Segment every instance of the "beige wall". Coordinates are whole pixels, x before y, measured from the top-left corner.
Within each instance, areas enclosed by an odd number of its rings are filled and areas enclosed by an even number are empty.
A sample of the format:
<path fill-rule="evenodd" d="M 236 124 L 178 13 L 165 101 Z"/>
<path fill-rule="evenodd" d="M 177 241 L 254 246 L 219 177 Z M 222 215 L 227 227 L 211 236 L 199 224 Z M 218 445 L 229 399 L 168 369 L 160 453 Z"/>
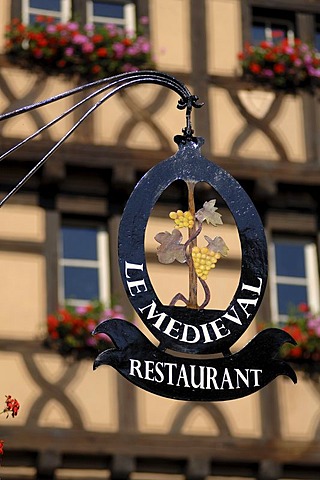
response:
<path fill-rule="evenodd" d="M 9 23 L 10 21 L 10 14 L 11 0 L 2 0 L 0 4 L 0 53 L 2 53 L 4 45 L 5 39 L 4 40 L 5 29 L 5 25 Z"/>
<path fill-rule="evenodd" d="M 207 33 L 208 65 L 208 73 L 215 75 L 227 75 L 231 76 L 235 75 L 238 67 L 237 54 L 241 49 L 242 42 L 240 0 L 206 0 L 207 16 Z"/>
<path fill-rule="evenodd" d="M 3 280 L 0 295 L 1 300 L 0 323 L 0 335 L 7 338 L 28 339 L 34 339 L 41 335 L 45 319 L 46 305 L 46 298 L 45 261 L 42 253 L 40 253 L 42 243 L 45 237 L 45 226 L 44 211 L 38 207 L 7 205 L 1 211 L 0 241 L 13 242 L 33 242 L 35 251 L 28 253 L 19 250 L 19 244 L 17 243 L 16 252 L 11 249 L 6 251 L 6 242 L 0 250 L 0 268 Z"/>
<path fill-rule="evenodd" d="M 261 90 L 252 90 L 250 91 L 239 91 L 238 97 L 249 114 L 260 120 L 264 118 L 273 105 L 280 100 L 276 114 L 270 121 L 268 125 L 286 151 L 289 161 L 296 162 L 306 162 L 306 152 L 302 97 L 290 95 L 278 97 L 275 93 Z M 227 157 L 231 154 L 234 143 L 242 132 L 246 130 L 247 126 L 246 118 L 242 116 L 226 89 L 211 86 L 210 92 L 211 118 L 211 140 L 213 147 L 213 154 Z M 255 159 L 257 162 L 266 160 L 271 161 L 280 161 L 279 155 L 263 126 L 260 128 L 256 128 L 240 146 L 236 153 L 241 158 Z"/>
<path fill-rule="evenodd" d="M 281 434 L 285 440 L 292 440 L 311 441 L 316 435 L 318 429 L 319 433 L 320 420 L 319 422 L 320 415 L 319 400 L 320 391 L 318 382 L 304 379 L 303 375 L 298 373 L 298 381 L 297 385 L 293 385 L 289 380 L 282 378 L 277 380 L 279 392 L 281 424 Z M 317 437 L 320 437 L 318 432 Z"/>
<path fill-rule="evenodd" d="M 191 66 L 190 61 L 190 33 L 189 0 L 152 0 L 150 3 L 150 22 L 152 26 L 151 35 L 151 40 L 158 69 L 169 72 L 174 71 L 186 72 L 190 71 Z"/>
<path fill-rule="evenodd" d="M 259 393 L 249 397 L 228 402 L 218 402 L 214 403 L 214 409 L 207 408 L 208 404 L 205 401 L 203 405 L 196 406 L 187 414 L 179 432 L 172 431 L 176 419 L 181 412 L 187 405 L 185 402 L 158 397 L 141 390 L 137 390 L 138 400 L 138 410 L 139 430 L 144 433 L 156 433 L 160 434 L 179 433 L 186 435 L 203 435 L 223 437 L 224 433 L 220 429 L 215 417 L 218 418 L 218 412 L 222 415 L 230 431 L 231 435 L 242 438 L 250 437 L 257 438 L 261 435 Z"/>
<path fill-rule="evenodd" d="M 94 130 L 94 143 L 98 144 L 119 145 L 134 149 L 136 148 L 143 149 L 158 150 L 167 146 L 173 150 L 177 150 L 173 140 L 174 135 L 180 134 L 182 129 L 185 125 L 185 113 L 178 110 L 176 107 L 179 97 L 174 93 L 163 87 L 155 85 L 146 85 L 144 84 L 125 91 L 109 100 L 93 114 Z M 157 96 L 162 100 L 157 102 L 159 106 L 154 113 L 149 112 L 148 107 L 152 107 Z M 129 122 L 132 126 L 128 132 L 127 128 Z"/>

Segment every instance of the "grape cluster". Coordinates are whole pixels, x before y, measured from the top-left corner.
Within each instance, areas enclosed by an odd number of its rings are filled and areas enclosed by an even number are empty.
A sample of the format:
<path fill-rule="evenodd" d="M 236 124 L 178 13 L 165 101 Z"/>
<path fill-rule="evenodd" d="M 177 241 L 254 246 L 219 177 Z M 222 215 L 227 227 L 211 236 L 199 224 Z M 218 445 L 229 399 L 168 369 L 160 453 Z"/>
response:
<path fill-rule="evenodd" d="M 185 227 L 192 228 L 194 224 L 194 219 L 190 211 L 187 211 L 183 212 L 182 210 L 178 210 L 175 212 L 170 212 L 169 217 L 173 220 L 175 224 L 175 228 L 183 228 Z"/>
<path fill-rule="evenodd" d="M 200 247 L 196 246 L 192 248 L 192 253 L 191 253 L 196 273 L 201 280 L 206 280 L 210 270 L 215 268 L 217 261 L 221 258 L 221 254 L 217 252 L 211 250 L 206 247 Z"/>

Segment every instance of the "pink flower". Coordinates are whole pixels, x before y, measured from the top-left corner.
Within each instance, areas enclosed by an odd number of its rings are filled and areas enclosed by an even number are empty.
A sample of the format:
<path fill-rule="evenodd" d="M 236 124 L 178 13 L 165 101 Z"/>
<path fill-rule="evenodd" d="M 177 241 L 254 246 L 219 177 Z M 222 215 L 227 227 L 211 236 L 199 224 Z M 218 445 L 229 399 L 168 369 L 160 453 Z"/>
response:
<path fill-rule="evenodd" d="M 122 71 L 125 72 L 133 72 L 138 70 L 137 67 L 136 67 L 129 63 L 127 63 L 122 66 Z"/>
<path fill-rule="evenodd" d="M 70 47 L 66 48 L 64 53 L 65 53 L 66 56 L 70 56 L 71 57 L 74 53 L 74 48 Z M 79 306 L 78 308 L 80 308 Z"/>
<path fill-rule="evenodd" d="M 77 306 L 75 309 L 76 313 L 80 315 L 86 314 L 88 310 L 87 311 L 87 306 Z"/>
<path fill-rule="evenodd" d="M 116 36 L 119 32 L 119 31 L 118 27 L 114 24 L 106 24 L 105 27 L 111 37 L 112 37 Z"/>
<path fill-rule="evenodd" d="M 149 18 L 147 16 L 144 16 L 140 17 L 139 21 L 141 25 L 148 25 L 149 23 Z"/>
<path fill-rule="evenodd" d="M 96 338 L 92 336 L 93 337 L 88 337 L 86 340 L 86 345 L 90 347 L 95 347 L 97 343 L 97 342 Z"/>
<path fill-rule="evenodd" d="M 87 42 L 82 45 L 82 51 L 85 53 L 89 53 L 93 52 L 94 48 L 94 47 L 93 43 L 89 42 Z"/>
<path fill-rule="evenodd" d="M 264 69 L 263 71 L 262 69 L 262 74 L 266 76 L 267 77 L 272 77 L 274 76 L 274 72 L 270 69 Z"/>
<path fill-rule="evenodd" d="M 141 42 L 140 47 L 140 51 L 143 53 L 149 53 L 150 51 L 150 43 L 147 41 L 143 41 L 145 42 Z"/>
<path fill-rule="evenodd" d="M 75 34 L 73 38 L 73 43 L 77 45 L 81 45 L 87 42 L 87 36 L 82 34 Z"/>
<path fill-rule="evenodd" d="M 125 47 L 122 43 L 118 42 L 116 42 L 112 47 L 114 52 L 117 59 L 121 59 L 123 56 L 125 52 Z"/>
<path fill-rule="evenodd" d="M 95 329 L 96 325 L 96 322 L 92 321 L 89 320 L 87 324 L 87 328 L 89 332 L 91 332 Z"/>
<path fill-rule="evenodd" d="M 294 53 L 294 49 L 291 47 L 288 46 L 284 47 L 284 53 L 285 53 L 289 55 Z"/>
<path fill-rule="evenodd" d="M 103 312 L 103 318 L 111 318 L 113 315 L 113 310 L 109 308 L 107 309 Z"/>
<path fill-rule="evenodd" d="M 52 24 L 48 24 L 50 25 L 47 25 L 46 30 L 49 33 L 54 33 L 58 30 L 57 29 L 56 25 Z"/>
<path fill-rule="evenodd" d="M 86 24 L 84 27 L 84 29 L 88 32 L 93 32 L 95 28 L 94 24 L 93 23 L 89 23 L 90 24 Z"/>
<path fill-rule="evenodd" d="M 309 319 L 307 323 L 308 328 L 312 330 L 316 333 L 316 335 L 320 337 L 320 318 L 318 317 L 314 317 L 316 318 Z"/>
<path fill-rule="evenodd" d="M 79 26 L 80 25 L 76 22 L 71 22 L 66 25 L 67 30 L 71 31 L 75 31 L 78 30 Z"/>
<path fill-rule="evenodd" d="M 128 48 L 126 53 L 131 56 L 136 56 L 139 52 L 138 46 L 134 45 L 129 47 Z"/>
<path fill-rule="evenodd" d="M 299 67 L 301 66 L 303 62 L 302 61 L 300 58 L 297 58 L 294 62 L 294 66 Z"/>
<path fill-rule="evenodd" d="M 309 64 L 313 63 L 312 62 L 312 58 L 310 54 L 306 54 L 304 58 L 304 61 L 306 65 Z"/>

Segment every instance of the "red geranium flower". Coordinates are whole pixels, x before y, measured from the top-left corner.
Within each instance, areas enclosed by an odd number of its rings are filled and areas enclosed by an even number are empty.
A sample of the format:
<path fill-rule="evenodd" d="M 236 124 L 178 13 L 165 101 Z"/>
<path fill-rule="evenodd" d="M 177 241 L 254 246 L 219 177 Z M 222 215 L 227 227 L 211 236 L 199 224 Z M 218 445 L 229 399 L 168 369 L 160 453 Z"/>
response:
<path fill-rule="evenodd" d="M 281 64 L 277 64 L 273 66 L 275 67 L 273 68 L 275 73 L 280 74 L 284 73 L 286 69 L 285 66 L 286 65 Z"/>
<path fill-rule="evenodd" d="M 274 53 L 273 52 L 269 52 L 271 53 L 267 53 L 265 56 L 265 59 L 269 62 L 270 62 L 274 61 L 276 57 Z"/>
<path fill-rule="evenodd" d="M 91 39 L 93 43 L 102 43 L 104 39 L 102 35 L 100 34 L 96 34 L 92 36 Z"/>
<path fill-rule="evenodd" d="M 297 342 L 298 343 L 303 342 L 306 338 L 306 334 L 303 332 L 301 330 L 298 325 L 286 325 L 283 329 L 293 337 Z"/>
<path fill-rule="evenodd" d="M 302 355 L 302 348 L 298 346 L 296 346 L 290 349 L 290 356 L 296 358 L 300 358 Z"/>
<path fill-rule="evenodd" d="M 300 303 L 298 306 L 298 310 L 301 312 L 309 312 L 309 306 L 305 303 Z"/>
<path fill-rule="evenodd" d="M 107 57 L 108 53 L 108 50 L 104 47 L 100 47 L 97 51 L 98 58 L 99 57 Z"/>
<path fill-rule="evenodd" d="M 262 41 L 260 44 L 260 47 L 266 49 L 270 47 L 271 45 L 270 43 L 266 41 Z"/>
<path fill-rule="evenodd" d="M 6 407 L 3 411 L 7 413 L 7 418 L 11 412 L 12 417 L 13 417 L 17 416 L 20 406 L 19 402 L 14 398 L 10 395 L 6 395 L 6 399 L 5 404 L 6 402 Z"/>
<path fill-rule="evenodd" d="M 260 65 L 256 63 L 252 63 L 249 67 L 249 68 L 251 72 L 256 74 L 260 73 L 262 69 Z"/>
<path fill-rule="evenodd" d="M 45 21 L 46 19 L 47 18 L 43 15 L 37 15 L 35 19 L 36 21 L 36 22 L 40 23 Z"/>

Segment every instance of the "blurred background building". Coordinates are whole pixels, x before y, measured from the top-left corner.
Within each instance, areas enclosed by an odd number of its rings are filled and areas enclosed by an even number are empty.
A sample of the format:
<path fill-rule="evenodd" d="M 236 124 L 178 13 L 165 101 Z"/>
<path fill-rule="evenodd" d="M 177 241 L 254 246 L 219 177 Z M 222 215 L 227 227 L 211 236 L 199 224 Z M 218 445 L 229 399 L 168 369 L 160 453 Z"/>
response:
<path fill-rule="evenodd" d="M 70 362 L 42 345 L 48 315 L 70 298 L 80 306 L 97 297 L 108 304 L 115 297 L 131 320 L 134 316 L 122 288 L 117 266 L 117 230 L 124 204 L 137 181 L 148 169 L 177 151 L 172 138 L 184 128 L 184 113 L 176 110 L 177 95 L 157 85 L 141 85 L 120 93 L 90 116 L 55 154 L 0 211 L 0 294 L 1 394 L 11 394 L 21 402 L 21 412 L 13 421 L 1 421 L 1 436 L 5 442 L 1 479 L 224 480 L 320 479 L 320 383 L 300 374 L 297 386 L 281 377 L 262 391 L 242 400 L 216 403 L 189 403 L 157 397 L 132 386 L 108 366 L 93 372 L 91 359 Z M 261 215 L 268 241 L 270 268 L 268 290 L 256 320 L 266 323 L 284 321 L 290 304 L 307 303 L 313 311 L 319 310 L 319 252 L 320 118 L 319 93 L 302 89 L 292 92 L 257 86 L 241 76 L 238 55 L 246 41 L 254 45 L 263 40 L 300 39 L 320 47 L 320 1 L 289 0 L 112 0 L 2 0 L 0 6 L 0 47 L 4 53 L 5 27 L 14 17 L 31 24 L 37 15 L 48 15 L 65 22 L 73 16 L 83 23 L 112 23 L 134 29 L 138 17 L 149 17 L 149 34 L 157 69 L 177 77 L 206 104 L 192 113 L 196 135 L 206 138 L 202 154 L 231 173 L 247 191 Z M 77 82 L 14 67 L 3 53 L 0 57 L 0 102 L 1 114 L 74 88 Z M 165 267 L 157 263 L 155 233 L 170 228 L 168 212 L 187 206 L 185 192 L 178 181 L 162 195 L 149 221 L 145 243 L 150 277 L 163 304 L 170 300 L 174 286 L 185 287 L 185 272 L 182 266 Z M 14 153 L 1 164 L 0 189 L 3 197 L 77 120 L 75 112 Z M 231 251 L 212 276 L 213 303 L 216 308 L 226 308 L 238 284 L 241 255 L 237 232 L 232 218 L 220 199 L 218 203 L 224 222 L 221 233 Z M 56 103 L 0 123 L 1 154 L 73 104 L 73 96 Z M 199 202 L 213 198 L 206 184 L 199 186 Z M 258 329 L 255 323 L 235 348 L 252 338 Z"/>

